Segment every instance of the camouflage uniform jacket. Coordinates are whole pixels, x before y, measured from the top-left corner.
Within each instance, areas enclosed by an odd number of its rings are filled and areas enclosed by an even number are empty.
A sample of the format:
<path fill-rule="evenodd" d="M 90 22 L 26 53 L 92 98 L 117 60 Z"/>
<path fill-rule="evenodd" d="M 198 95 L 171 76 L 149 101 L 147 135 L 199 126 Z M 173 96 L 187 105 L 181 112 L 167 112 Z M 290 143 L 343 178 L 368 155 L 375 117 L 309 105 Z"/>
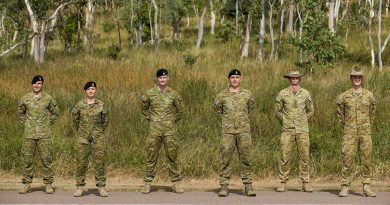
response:
<path fill-rule="evenodd" d="M 353 89 L 350 89 L 340 95 L 337 100 L 337 112 L 341 125 L 344 130 L 344 133 L 349 134 L 371 134 L 371 126 L 374 119 L 374 115 L 376 107 L 376 101 L 374 96 L 369 90 L 363 89 L 360 95 L 354 95 Z"/>
<path fill-rule="evenodd" d="M 308 120 L 314 113 L 314 108 L 310 93 L 306 90 L 301 87 L 297 93 L 292 93 L 290 86 L 280 91 L 275 101 L 275 112 L 276 116 L 282 125 L 283 132 L 290 132 L 295 131 L 295 133 L 309 133 Z"/>
<path fill-rule="evenodd" d="M 214 101 L 214 108 L 218 115 L 218 117 L 221 123 L 221 134 L 229 134 L 250 133 L 250 115 L 254 109 L 255 103 L 255 99 L 250 90 L 242 89 L 238 92 L 230 92 L 229 89 L 225 89 L 218 93 Z"/>
<path fill-rule="evenodd" d="M 175 133 L 176 129 L 176 122 L 182 118 L 183 112 L 183 105 L 181 96 L 175 92 L 175 91 L 168 87 L 163 91 L 160 90 L 159 87 L 155 86 L 147 91 L 141 98 L 141 114 L 150 122 L 149 133 L 151 135 L 171 135 Z"/>
<path fill-rule="evenodd" d="M 103 132 L 107 126 L 109 121 L 108 117 L 109 113 L 109 109 L 106 104 L 104 104 L 101 100 L 95 99 L 94 103 L 89 105 L 87 102 L 87 98 L 78 102 L 72 110 L 72 114 L 74 122 L 78 130 L 78 141 L 84 143 L 88 143 L 89 137 L 99 137 L 103 136 Z"/>
<path fill-rule="evenodd" d="M 33 91 L 23 96 L 19 103 L 18 115 L 20 120 L 25 126 L 23 138 L 27 138 L 38 139 L 50 137 L 51 132 L 50 127 L 56 120 L 59 116 L 59 110 L 56 102 L 52 96 L 43 92 L 42 92 L 40 97 L 35 97 Z"/>

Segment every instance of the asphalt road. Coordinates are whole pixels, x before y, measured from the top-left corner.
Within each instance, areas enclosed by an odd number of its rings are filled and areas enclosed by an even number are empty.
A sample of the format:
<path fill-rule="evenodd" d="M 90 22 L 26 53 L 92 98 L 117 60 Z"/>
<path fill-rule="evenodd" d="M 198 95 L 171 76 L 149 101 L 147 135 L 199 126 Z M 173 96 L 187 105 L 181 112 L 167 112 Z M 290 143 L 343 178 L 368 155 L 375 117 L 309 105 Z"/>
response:
<path fill-rule="evenodd" d="M 348 197 L 340 198 L 337 191 L 308 193 L 293 191 L 283 193 L 271 192 L 257 192 L 257 197 L 246 197 L 238 190 L 230 193 L 228 197 L 221 198 L 217 196 L 217 193 L 211 192 L 187 192 L 183 194 L 177 194 L 170 192 L 159 191 L 144 195 L 138 192 L 109 192 L 109 196 L 105 198 L 98 196 L 96 191 L 89 191 L 84 193 L 82 197 L 73 197 L 72 192 L 58 191 L 53 194 L 46 194 L 40 190 L 35 190 L 31 193 L 22 195 L 14 191 L 0 191 L 0 203 L 3 204 L 385 204 L 390 205 L 390 192 L 383 192 L 377 193 L 377 197 L 373 198 L 364 197 L 361 193 L 351 193 Z"/>

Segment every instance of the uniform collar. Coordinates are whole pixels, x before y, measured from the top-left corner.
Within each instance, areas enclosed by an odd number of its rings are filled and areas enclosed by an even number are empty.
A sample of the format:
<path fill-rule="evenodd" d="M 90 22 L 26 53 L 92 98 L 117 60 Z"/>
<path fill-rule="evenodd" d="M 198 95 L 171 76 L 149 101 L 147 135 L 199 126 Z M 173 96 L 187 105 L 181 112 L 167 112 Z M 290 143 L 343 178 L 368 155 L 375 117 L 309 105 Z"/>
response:
<path fill-rule="evenodd" d="M 157 85 L 155 85 L 155 89 L 159 92 L 164 92 L 162 93 L 169 92 L 171 91 L 171 88 L 167 86 L 166 87 L 164 91 L 160 90 L 159 86 Z"/>
<path fill-rule="evenodd" d="M 41 90 L 40 96 L 36 97 L 33 91 L 30 92 L 31 97 L 38 100 L 42 99 L 45 95 L 46 94 L 42 91 Z"/>
<path fill-rule="evenodd" d="M 96 97 L 93 104 L 88 104 L 87 98 L 86 97 L 83 101 L 84 104 L 87 105 L 93 105 L 98 104 L 98 99 L 97 101 Z"/>

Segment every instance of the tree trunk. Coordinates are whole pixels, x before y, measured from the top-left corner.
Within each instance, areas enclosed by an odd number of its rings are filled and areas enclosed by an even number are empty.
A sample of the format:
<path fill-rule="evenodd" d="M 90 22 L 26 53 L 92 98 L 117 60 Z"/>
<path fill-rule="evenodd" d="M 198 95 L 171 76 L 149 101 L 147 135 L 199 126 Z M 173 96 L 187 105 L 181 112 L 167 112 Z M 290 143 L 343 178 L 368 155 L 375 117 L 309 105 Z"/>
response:
<path fill-rule="evenodd" d="M 274 3 L 273 0 L 270 0 L 269 1 L 269 26 L 270 34 L 271 50 L 269 56 L 269 60 L 270 62 L 273 58 L 275 48 L 274 43 L 273 26 L 272 27 L 273 19 L 273 3 Z M 271 1 L 273 2 L 271 3 Z"/>
<path fill-rule="evenodd" d="M 210 16 L 211 17 L 210 24 L 211 25 L 210 32 L 213 36 L 214 35 L 215 29 L 216 15 L 213 7 L 213 3 L 212 0 L 210 0 L 210 13 L 211 11 Z"/>
<path fill-rule="evenodd" d="M 379 71 L 382 72 L 383 70 L 382 57 L 382 53 L 381 32 L 382 14 L 382 0 L 379 0 L 378 15 L 378 30 L 377 34 L 378 42 L 378 52 L 377 50 L 378 59 Z"/>
<path fill-rule="evenodd" d="M 6 9 L 4 9 L 1 14 L 0 23 L 0 36 L 1 38 L 4 34 L 5 36 L 6 31 L 4 23 L 5 19 L 6 11 Z"/>
<path fill-rule="evenodd" d="M 301 41 L 303 32 L 304 20 L 303 20 L 301 12 L 297 4 L 297 14 L 299 22 L 299 32 L 298 37 L 299 41 Z M 303 51 L 301 47 L 299 50 L 299 61 L 302 65 L 303 61 Z"/>
<path fill-rule="evenodd" d="M 342 14 L 341 21 L 347 18 L 349 10 L 349 0 L 346 0 L 345 3 L 344 8 Z"/>
<path fill-rule="evenodd" d="M 294 0 L 291 0 L 289 7 L 288 18 L 288 20 L 286 28 L 286 32 L 288 33 L 292 33 L 293 31 L 293 24 L 294 16 L 293 18 L 294 12 Z"/>
<path fill-rule="evenodd" d="M 175 42 L 176 41 L 180 40 L 181 36 L 181 18 L 180 16 L 176 16 L 172 21 L 172 25 L 173 29 L 172 38 Z"/>
<path fill-rule="evenodd" d="M 18 30 L 18 25 L 14 20 L 13 23 L 14 32 L 12 40 L 14 42 L 16 42 L 17 38 L 19 31 L 18 33 L 19 28 Z"/>
<path fill-rule="evenodd" d="M 134 5 L 133 0 L 130 0 L 130 11 L 131 9 L 130 13 L 131 11 L 130 20 L 130 24 L 129 43 L 131 46 L 134 42 L 134 34 L 135 34 L 134 30 L 135 30 L 133 25 L 134 17 Z"/>
<path fill-rule="evenodd" d="M 198 49 L 200 48 L 203 36 L 204 24 L 204 18 L 206 14 L 208 5 L 209 5 L 210 1 L 211 0 L 207 0 L 205 3 L 205 5 L 203 9 L 202 13 L 199 19 L 198 33 L 198 37 L 197 39 L 196 46 L 194 46 Z"/>
<path fill-rule="evenodd" d="M 154 35 L 153 26 L 151 14 L 151 6 L 149 3 L 148 8 L 148 14 L 150 29 L 150 40 L 151 38 L 150 42 L 153 46 L 154 44 Z"/>
<path fill-rule="evenodd" d="M 385 12 L 387 18 L 389 13 L 390 0 L 386 0 L 385 8 Z"/>
<path fill-rule="evenodd" d="M 263 61 L 264 55 L 264 46 L 265 28 L 265 4 L 264 0 L 261 0 L 260 3 L 260 12 L 259 30 L 259 46 L 258 59 L 261 63 Z"/>
<path fill-rule="evenodd" d="M 339 20 L 338 16 L 341 2 L 340 0 L 335 0 L 334 15 L 334 19 L 336 23 L 337 26 L 339 21 Z"/>
<path fill-rule="evenodd" d="M 239 0 L 236 0 L 235 9 L 235 28 L 238 35 L 239 29 L 239 18 L 238 20 L 239 16 Z"/>
<path fill-rule="evenodd" d="M 94 5 L 94 0 L 88 0 L 87 4 L 86 13 L 85 33 L 84 36 L 84 45 L 89 47 L 90 50 L 92 50 L 92 44 L 93 46 L 92 37 L 92 29 L 94 18 L 93 19 Z"/>
<path fill-rule="evenodd" d="M 78 14 L 77 23 L 78 21 L 77 28 L 77 52 L 80 52 L 81 48 L 81 31 L 82 27 L 81 29 L 82 13 L 81 15 L 82 11 L 81 9 L 82 8 L 78 9 Z"/>
<path fill-rule="evenodd" d="M 139 49 L 141 47 L 143 42 L 142 41 L 142 0 L 138 0 L 138 7 L 137 16 L 138 20 L 137 33 L 137 45 Z"/>
<path fill-rule="evenodd" d="M 190 17 L 191 16 L 187 15 L 186 20 L 186 27 L 189 28 L 190 26 Z"/>
<path fill-rule="evenodd" d="M 30 4 L 29 0 L 24 0 L 26 6 L 28 11 L 31 23 L 31 27 L 35 35 L 34 36 L 32 42 L 32 55 L 33 53 L 35 63 L 44 63 L 45 56 L 45 52 L 47 44 L 45 37 L 46 36 L 46 32 L 52 32 L 53 29 L 56 24 L 57 19 L 59 11 L 67 5 L 74 2 L 69 2 L 61 4 L 50 17 L 46 20 L 41 20 L 39 21 L 34 13 Z"/>
<path fill-rule="evenodd" d="M 154 7 L 154 27 L 155 37 L 155 41 L 156 41 L 158 45 L 159 43 L 159 38 L 160 40 L 159 32 L 159 28 L 158 17 L 159 9 L 157 4 L 155 0 L 152 0 L 152 3 Z"/>
<path fill-rule="evenodd" d="M 275 51 L 275 59 L 278 59 L 279 55 L 279 50 L 281 42 L 281 37 L 283 29 L 284 10 L 284 0 L 280 0 L 280 8 L 281 6 L 278 16 L 278 36 L 277 43 Z"/>
<path fill-rule="evenodd" d="M 328 26 L 331 33 L 334 34 L 335 30 L 334 32 L 334 8 L 335 0 L 329 0 L 328 3 L 329 10 L 328 17 Z"/>
<path fill-rule="evenodd" d="M 373 43 L 372 34 L 372 19 L 374 16 L 373 0 L 369 0 L 370 6 L 369 18 L 368 27 L 369 30 L 368 31 L 370 48 L 371 60 L 371 65 L 373 69 L 375 65 L 375 55 Z"/>
<path fill-rule="evenodd" d="M 43 22 L 42 25 L 40 38 L 39 43 L 39 63 L 44 63 L 45 59 L 46 41 L 45 43 L 46 37 L 45 39 L 46 31 L 46 22 Z"/>
<path fill-rule="evenodd" d="M 252 18 L 250 13 L 248 13 L 246 29 L 246 32 L 244 44 L 242 51 L 241 58 L 247 58 L 249 53 L 250 40 L 250 36 L 252 25 Z"/>

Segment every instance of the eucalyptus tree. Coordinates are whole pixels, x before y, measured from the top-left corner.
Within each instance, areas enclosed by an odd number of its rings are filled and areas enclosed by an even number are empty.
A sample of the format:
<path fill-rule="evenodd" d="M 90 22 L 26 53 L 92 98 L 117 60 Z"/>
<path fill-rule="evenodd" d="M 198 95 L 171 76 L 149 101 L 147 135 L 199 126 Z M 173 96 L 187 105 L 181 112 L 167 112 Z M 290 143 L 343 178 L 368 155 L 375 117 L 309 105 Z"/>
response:
<path fill-rule="evenodd" d="M 198 19 L 198 32 L 197 39 L 195 47 L 198 49 L 200 48 L 203 37 L 204 29 L 204 21 L 207 10 L 210 5 L 211 0 L 205 0 L 203 1 L 198 1 L 200 7 L 203 7 L 203 9 Z"/>
<path fill-rule="evenodd" d="M 24 2 L 28 12 L 31 24 L 31 28 L 34 35 L 32 38 L 32 43 L 31 48 L 35 63 L 44 63 L 45 59 L 46 48 L 48 44 L 48 39 L 46 39 L 47 34 L 53 32 L 57 22 L 59 12 L 63 9 L 68 5 L 75 2 L 71 0 L 67 1 L 52 1 L 28 0 L 24 0 Z"/>

